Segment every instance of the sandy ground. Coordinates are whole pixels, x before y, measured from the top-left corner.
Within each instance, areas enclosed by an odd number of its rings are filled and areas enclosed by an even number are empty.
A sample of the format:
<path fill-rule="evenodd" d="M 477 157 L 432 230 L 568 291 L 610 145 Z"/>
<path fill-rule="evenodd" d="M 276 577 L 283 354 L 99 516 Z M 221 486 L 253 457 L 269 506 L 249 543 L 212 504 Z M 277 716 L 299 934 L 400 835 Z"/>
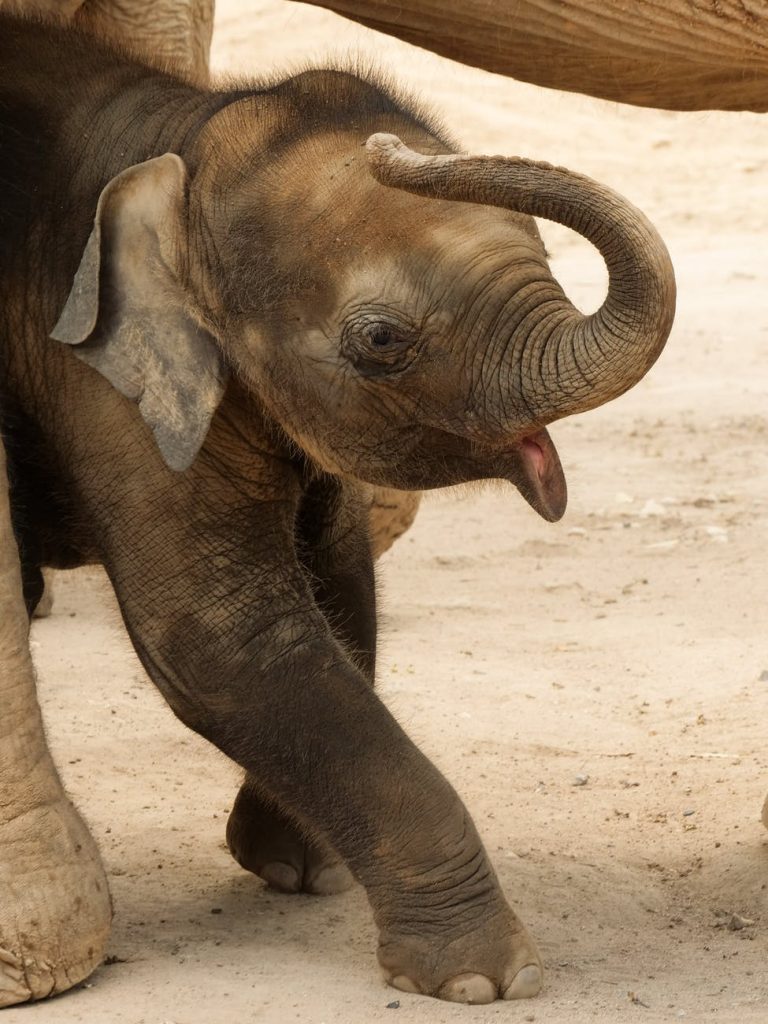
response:
<path fill-rule="evenodd" d="M 3 1022 L 170 1024 L 241 1022 L 545 1021 L 551 1024 L 626 1021 L 768 1021 L 768 838 L 758 816 L 768 785 L 768 641 L 766 634 L 768 515 L 768 148 L 765 117 L 647 112 L 528 87 L 457 66 L 343 24 L 333 16 L 288 3 L 221 0 L 214 54 L 216 68 L 250 72 L 333 49 L 373 56 L 437 109 L 469 150 L 517 153 L 572 166 L 616 186 L 651 216 L 670 245 L 680 281 L 679 315 L 668 350 L 642 385 L 609 407 L 553 428 L 570 483 L 570 511 L 555 527 L 540 521 L 510 488 L 433 497 L 415 527 L 381 563 L 381 695 L 458 789 L 478 823 L 508 895 L 541 943 L 548 967 L 547 990 L 534 1002 L 469 1009 L 396 993 L 378 979 L 372 921 L 361 890 L 329 899 L 274 895 L 230 861 L 222 836 L 239 773 L 218 753 L 175 721 L 135 661 L 101 576 L 93 570 L 61 577 L 55 615 L 34 627 L 34 650 L 51 743 L 70 792 L 90 822 L 107 861 L 115 903 L 112 957 L 87 985 L 56 1001 L 4 1012 Z M 576 300 L 590 308 L 600 301 L 605 278 L 599 259 L 565 230 L 545 228 L 556 271 Z"/>

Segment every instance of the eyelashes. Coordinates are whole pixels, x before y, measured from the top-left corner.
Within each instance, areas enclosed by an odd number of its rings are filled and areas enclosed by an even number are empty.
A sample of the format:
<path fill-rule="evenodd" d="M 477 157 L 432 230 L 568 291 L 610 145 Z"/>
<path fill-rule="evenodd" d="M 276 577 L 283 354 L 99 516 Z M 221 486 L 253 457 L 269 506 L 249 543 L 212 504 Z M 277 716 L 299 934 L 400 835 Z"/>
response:
<path fill-rule="evenodd" d="M 381 375 L 400 371 L 410 364 L 415 355 L 419 335 L 413 327 L 393 316 L 363 314 L 347 321 L 342 332 L 342 352 L 359 371 L 368 376 Z"/>

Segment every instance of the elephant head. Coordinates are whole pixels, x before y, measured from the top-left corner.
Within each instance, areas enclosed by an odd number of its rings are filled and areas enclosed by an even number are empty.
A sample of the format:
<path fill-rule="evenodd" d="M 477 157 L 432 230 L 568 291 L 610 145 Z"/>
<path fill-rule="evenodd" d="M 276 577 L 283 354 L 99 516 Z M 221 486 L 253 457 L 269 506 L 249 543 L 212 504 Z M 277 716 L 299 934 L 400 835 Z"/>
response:
<path fill-rule="evenodd" d="M 186 159 L 170 153 L 121 172 L 102 192 L 93 228 L 69 300 L 53 333 L 139 405 L 169 466 L 182 471 L 195 459 L 232 373 L 286 439 L 323 469 L 384 487 L 419 490 L 492 477 L 511 480 L 540 515 L 555 521 L 565 509 L 566 488 L 559 460 L 545 427 L 557 418 L 588 410 L 619 395 L 641 378 L 661 352 L 672 323 L 675 291 L 672 268 L 664 245 L 644 216 L 612 191 L 568 170 L 514 158 L 446 155 L 447 144 L 402 116 L 398 128 L 414 148 L 382 131 L 316 130 L 253 140 L 259 100 L 247 96 L 214 115 Z M 544 216 L 573 228 L 599 247 L 609 269 L 609 291 L 601 308 L 586 317 L 573 306 L 551 273 L 532 215 Z"/>

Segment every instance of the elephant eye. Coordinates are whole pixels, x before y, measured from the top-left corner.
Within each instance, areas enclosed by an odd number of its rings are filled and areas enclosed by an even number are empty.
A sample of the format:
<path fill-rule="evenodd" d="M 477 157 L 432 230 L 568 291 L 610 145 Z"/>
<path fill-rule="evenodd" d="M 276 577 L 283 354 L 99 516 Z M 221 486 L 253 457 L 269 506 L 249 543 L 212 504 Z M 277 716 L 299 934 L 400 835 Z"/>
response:
<path fill-rule="evenodd" d="M 399 371 L 407 365 L 413 357 L 417 335 L 415 329 L 390 317 L 385 318 L 368 316 L 354 319 L 346 324 L 342 336 L 342 352 L 354 365 L 358 371 L 367 376 L 376 376 Z"/>
<path fill-rule="evenodd" d="M 387 349 L 391 349 L 399 345 L 407 344 L 407 340 L 391 326 L 386 324 L 381 323 L 370 326 L 365 332 L 369 343 L 373 348 L 382 350 Z"/>

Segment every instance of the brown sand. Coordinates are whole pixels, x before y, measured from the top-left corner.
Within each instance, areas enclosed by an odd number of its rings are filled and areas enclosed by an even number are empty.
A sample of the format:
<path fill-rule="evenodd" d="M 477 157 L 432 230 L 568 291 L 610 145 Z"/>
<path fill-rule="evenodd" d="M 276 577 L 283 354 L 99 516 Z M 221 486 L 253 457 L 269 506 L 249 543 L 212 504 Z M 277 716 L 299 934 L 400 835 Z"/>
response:
<path fill-rule="evenodd" d="M 326 13 L 287 3 L 221 0 L 214 49 L 216 68 L 251 72 L 321 54 L 325 46 L 372 56 L 437 108 L 468 150 L 522 154 L 571 166 L 615 186 L 648 213 L 669 243 L 680 282 L 679 316 L 667 350 L 647 379 L 619 402 L 553 428 L 570 484 L 570 511 L 555 527 L 540 521 L 510 488 L 434 497 L 424 504 L 416 528 L 382 560 L 380 694 L 460 791 L 482 832 L 507 894 L 541 943 L 548 969 L 546 993 L 532 1002 L 471 1009 L 395 993 L 378 979 L 372 921 L 361 890 L 330 899 L 273 895 L 229 859 L 222 833 L 239 775 L 223 756 L 178 724 L 144 676 L 125 638 L 99 572 L 62 574 L 54 617 L 34 625 L 35 655 L 52 747 L 71 793 L 93 827 L 111 875 L 116 910 L 111 952 L 119 961 L 100 970 L 85 987 L 56 1001 L 4 1012 L 3 1022 L 147 1024 L 431 1022 L 505 1020 L 572 1024 L 623 1021 L 768 1022 L 768 836 L 758 819 L 768 782 L 768 662 L 766 549 L 768 545 L 768 121 L 756 115 L 654 113 L 542 90 L 466 69 L 351 27 Z M 573 234 L 544 226 L 557 273 L 577 302 L 593 308 L 603 295 L 604 275 L 599 259 Z"/>

